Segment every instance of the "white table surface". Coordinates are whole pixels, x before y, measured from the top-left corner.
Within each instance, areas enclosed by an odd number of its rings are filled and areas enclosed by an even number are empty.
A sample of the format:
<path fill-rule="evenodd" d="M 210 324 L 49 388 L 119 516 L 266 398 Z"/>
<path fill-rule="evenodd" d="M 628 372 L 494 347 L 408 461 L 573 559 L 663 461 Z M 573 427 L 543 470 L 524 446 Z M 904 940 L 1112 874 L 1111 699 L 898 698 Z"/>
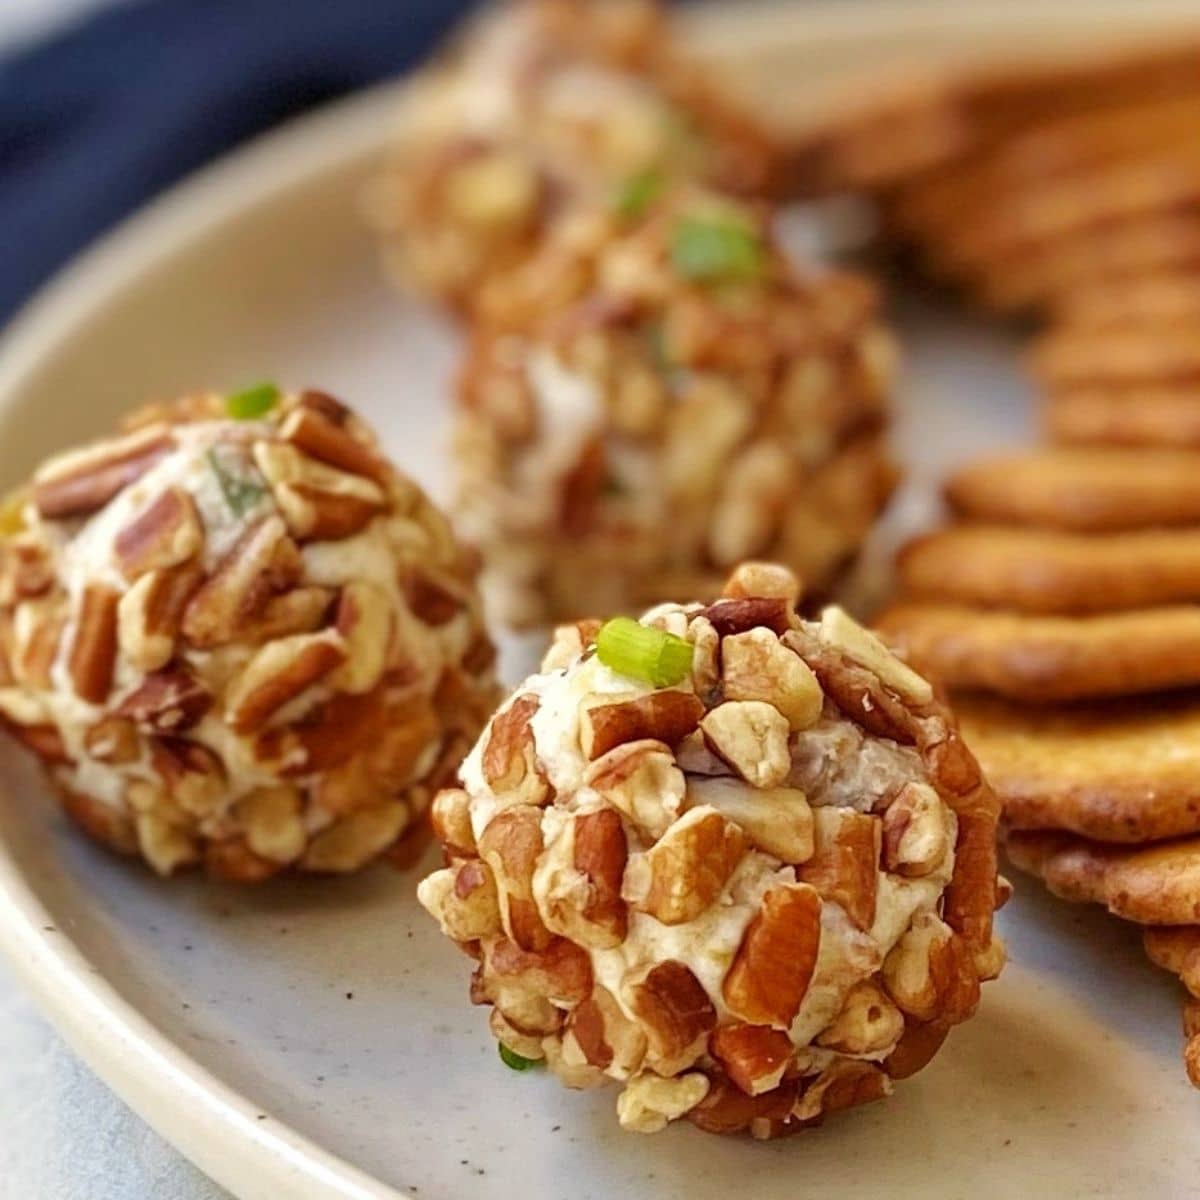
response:
<path fill-rule="evenodd" d="M 80 1062 L 53 1029 L 39 1015 L 5 963 L 0 960 L 0 1200 L 222 1200 L 227 1196 L 153 1132 Z M 0 52 L 33 38 L 107 0 L 0 0 Z"/>

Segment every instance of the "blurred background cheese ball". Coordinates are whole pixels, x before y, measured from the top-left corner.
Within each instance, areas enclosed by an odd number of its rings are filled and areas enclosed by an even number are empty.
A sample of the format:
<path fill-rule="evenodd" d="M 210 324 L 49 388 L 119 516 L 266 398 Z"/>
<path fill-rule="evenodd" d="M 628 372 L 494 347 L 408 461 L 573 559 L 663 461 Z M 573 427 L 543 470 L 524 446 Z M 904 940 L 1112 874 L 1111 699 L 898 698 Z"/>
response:
<path fill-rule="evenodd" d="M 405 107 L 386 168 L 368 196 L 371 219 L 384 236 L 386 263 L 400 281 L 465 313 L 474 310 L 481 286 L 515 268 L 537 250 L 547 231 L 577 206 L 613 203 L 646 172 L 705 181 L 738 193 L 763 194 L 780 171 L 776 151 L 763 131 L 667 43 L 664 13 L 643 0 L 520 0 L 477 19 L 441 59 L 417 78 Z"/>
<path fill-rule="evenodd" d="M 695 187 L 674 187 L 650 175 L 620 210 L 581 211 L 558 227 L 521 269 L 492 281 L 461 372 L 456 447 L 459 484 L 456 511 L 462 533 L 484 556 L 486 590 L 501 619 L 519 628 L 599 612 L 632 611 L 671 594 L 713 598 L 730 566 L 753 556 L 782 561 L 799 573 L 810 596 L 828 593 L 857 552 L 892 491 L 897 476 L 885 441 L 896 346 L 877 316 L 874 288 L 857 275 L 796 267 L 771 235 L 771 211 Z"/>
<path fill-rule="evenodd" d="M 997 892 L 995 837 L 998 805 L 930 685 L 836 606 L 812 623 L 795 616 L 797 581 L 782 569 L 755 563 L 734 572 L 724 597 L 709 605 L 661 604 L 642 616 L 561 627 L 539 673 L 519 684 L 463 764 L 460 788 L 441 792 L 432 813 L 449 864 L 421 882 L 417 895 L 445 932 L 478 961 L 470 997 L 492 1008 L 490 1022 L 506 1064 L 524 1070 L 543 1062 L 569 1087 L 621 1084 L 618 1119 L 627 1130 L 651 1133 L 684 1116 L 705 1131 L 771 1137 L 803 1129 L 832 1112 L 880 1098 L 933 1057 L 950 1027 L 974 1013 L 982 981 L 999 974 L 1005 951 L 991 930 Z"/>
<path fill-rule="evenodd" d="M 69 814 L 92 836 L 167 875 L 195 863 L 223 878 L 252 882 L 289 869 L 348 872 L 389 851 L 418 826 L 434 792 L 450 778 L 493 705 L 492 649 L 481 623 L 472 556 L 455 543 L 446 521 L 421 492 L 382 457 L 371 432 L 348 408 L 321 392 L 283 395 L 271 384 L 228 396 L 200 395 L 138 411 L 117 436 L 50 459 L 6 508 L 0 552 L 0 718 L 44 762 Z"/>

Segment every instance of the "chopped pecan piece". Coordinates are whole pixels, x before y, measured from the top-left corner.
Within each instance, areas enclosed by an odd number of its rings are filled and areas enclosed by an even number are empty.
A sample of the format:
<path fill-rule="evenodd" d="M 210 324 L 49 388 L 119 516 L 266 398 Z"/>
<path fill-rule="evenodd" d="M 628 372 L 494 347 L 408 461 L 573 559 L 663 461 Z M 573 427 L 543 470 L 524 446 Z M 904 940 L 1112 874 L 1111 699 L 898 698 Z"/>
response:
<path fill-rule="evenodd" d="M 307 835 L 302 814 L 302 799 L 298 790 L 290 784 L 257 789 L 238 801 L 235 807 L 235 816 L 245 830 L 245 842 L 251 853 L 272 863 L 285 864 L 293 862 L 299 858 L 305 849 Z"/>
<path fill-rule="evenodd" d="M 834 1021 L 824 1029 L 817 1039 L 819 1045 L 853 1056 L 876 1054 L 895 1047 L 904 1030 L 904 1018 L 900 1011 L 875 983 L 868 980 L 859 982 L 847 994 L 841 1011 Z"/>
<path fill-rule="evenodd" d="M 191 815 L 202 818 L 212 815 L 220 806 L 225 796 L 226 775 L 223 764 L 214 752 L 199 743 L 180 738 L 163 737 L 155 739 L 151 751 L 151 762 L 175 806 Z"/>
<path fill-rule="evenodd" d="M 410 819 L 408 806 L 401 801 L 389 801 L 370 808 L 360 809 L 329 826 L 313 837 L 300 861 L 303 868 L 310 871 L 339 874 L 353 872 L 385 852 L 403 832 Z"/>
<path fill-rule="evenodd" d="M 194 504 L 189 494 L 176 486 L 166 490 L 115 536 L 114 551 L 117 562 L 126 578 L 133 580 L 150 570 L 165 570 L 187 562 L 200 551 L 204 543 L 204 530 Z"/>
<path fill-rule="evenodd" d="M 567 1020 L 566 1037 L 573 1037 L 586 1062 L 618 1078 L 627 1078 L 641 1067 L 647 1048 L 647 1039 L 640 1027 L 628 1018 L 611 993 L 597 985 L 590 996 L 573 1009 Z"/>
<path fill-rule="evenodd" d="M 801 881 L 811 884 L 825 900 L 838 903 L 858 928 L 865 931 L 874 925 L 882 842 L 882 826 L 880 820 L 870 815 L 839 808 L 819 807 L 814 810 L 814 853 L 808 861 L 797 867 L 797 876 Z"/>
<path fill-rule="evenodd" d="M 884 861 L 888 870 L 906 877 L 922 877 L 931 873 L 943 862 L 950 847 L 950 834 L 945 807 L 936 791 L 925 783 L 908 782 L 883 814 L 882 823 Z"/>
<path fill-rule="evenodd" d="M 814 1120 L 825 1115 L 881 1099 L 891 1094 L 892 1088 L 891 1080 L 880 1068 L 871 1063 L 844 1059 L 838 1059 L 806 1087 L 795 1108 L 795 1116 L 802 1121 Z"/>
<path fill-rule="evenodd" d="M 117 618 L 118 592 L 104 585 L 90 583 L 84 590 L 77 617 L 74 636 L 69 653 L 68 668 L 76 694 L 88 703 L 99 704 L 106 699 L 111 689 L 117 656 Z"/>
<path fill-rule="evenodd" d="M 379 486 L 370 479 L 325 465 L 288 444 L 262 441 L 254 445 L 254 461 L 272 487 L 274 496 L 293 536 L 301 540 L 340 540 L 361 531 L 386 505 L 386 496 Z"/>
<path fill-rule="evenodd" d="M 13 623 L 13 640 L 11 670 L 15 681 L 26 686 L 45 690 L 53 687 L 51 672 L 58 657 L 65 625 L 65 618 L 60 604 L 52 600 L 23 602 L 17 609 Z"/>
<path fill-rule="evenodd" d="M 33 502 L 44 518 L 55 519 L 87 515 L 100 509 L 115 497 L 117 493 L 138 479 L 176 446 L 173 436 L 163 426 L 149 426 L 125 437 L 104 442 L 52 459 L 34 477 Z"/>
<path fill-rule="evenodd" d="M 783 783 L 792 768 L 788 742 L 788 722 L 781 712 L 770 704 L 755 700 L 730 700 L 709 711 L 699 723 L 708 749 L 735 770 L 741 778 L 756 788 L 773 788 Z"/>
<path fill-rule="evenodd" d="M 784 599 L 793 611 L 800 599 L 800 583 L 794 574 L 785 567 L 773 563 L 750 561 L 741 563 L 732 571 L 723 588 L 723 594 L 726 598 L 740 600 L 769 598 L 775 600 Z"/>
<path fill-rule="evenodd" d="M 88 728 L 84 736 L 84 743 L 88 756 L 100 762 L 121 765 L 136 761 L 140 753 L 138 733 L 135 724 L 129 719 L 108 715 Z"/>
<path fill-rule="evenodd" d="M 364 581 L 352 581 L 342 589 L 335 618 L 335 627 L 345 641 L 347 659 L 332 681 L 340 690 L 354 694 L 368 693 L 379 683 L 388 661 L 393 634 L 394 622 L 389 597 L 377 585 Z"/>
<path fill-rule="evenodd" d="M 462 788 L 449 788 L 441 790 L 434 799 L 431 810 L 431 821 L 435 835 L 451 855 L 469 856 L 478 852 L 470 818 L 470 798 Z"/>
<path fill-rule="evenodd" d="M 648 851 L 632 858 L 626 871 L 623 894 L 635 909 L 649 914 L 665 925 L 679 925 L 694 919 L 717 900 L 748 848 L 742 829 L 728 821 L 715 809 L 701 807 L 693 809 L 676 821 Z"/>
<path fill-rule="evenodd" d="M 821 898 L 811 886 L 801 883 L 776 886 L 764 895 L 760 909 L 747 928 L 723 985 L 723 996 L 731 1012 L 747 1023 L 789 1029 L 807 992 L 816 963 L 821 937 Z"/>
<path fill-rule="evenodd" d="M 677 691 L 659 691 L 627 700 L 607 703 L 602 700 L 584 704 L 580 716 L 580 735 L 584 755 L 593 762 L 620 744 L 650 739 L 673 745 L 697 727 L 704 712 L 704 705 L 694 694 Z"/>
<path fill-rule="evenodd" d="M 189 564 L 166 571 L 153 571 L 144 575 L 125 592 L 118 605 L 118 641 L 121 652 L 136 669 L 149 672 L 165 667 L 174 654 L 184 611 L 204 576 L 198 564 Z"/>
<path fill-rule="evenodd" d="M 879 638 L 856 622 L 843 610 L 835 605 L 823 610 L 819 635 L 822 641 L 839 649 L 851 659 L 868 668 L 889 688 L 904 700 L 917 705 L 925 705 L 933 700 L 933 690 L 929 682 L 891 652 Z"/>
<path fill-rule="evenodd" d="M 583 781 L 612 804 L 652 841 L 662 836 L 679 815 L 685 791 L 684 777 L 667 745 L 652 739 L 621 744 L 588 765 Z"/>
<path fill-rule="evenodd" d="M 756 597 L 745 599 L 722 599 L 704 609 L 701 614 L 710 621 L 722 638 L 762 627 L 770 630 L 777 634 L 783 634 L 791 625 L 792 609 L 787 599 L 780 597 Z"/>
<path fill-rule="evenodd" d="M 518 696 L 493 719 L 482 757 L 482 770 L 485 781 L 497 795 L 505 798 L 506 802 L 540 805 L 549 797 L 549 786 L 537 762 L 536 749 L 531 722 L 540 705 L 536 695 L 527 693 Z"/>
<path fill-rule="evenodd" d="M 711 1087 L 703 1101 L 688 1112 L 687 1119 L 697 1127 L 709 1133 L 730 1134 L 748 1130 L 756 1137 L 771 1137 L 785 1129 L 796 1099 L 797 1081 L 784 1081 L 776 1089 L 752 1097 L 730 1080 L 714 1072 L 718 1076 L 711 1081 Z"/>
<path fill-rule="evenodd" d="M 260 730 L 282 709 L 343 664 L 346 658 L 346 649 L 339 635 L 334 630 L 318 634 L 299 635 L 267 643 L 254 656 L 230 686 L 225 698 L 225 720 L 236 733 L 251 734 Z"/>
<path fill-rule="evenodd" d="M 116 715 L 163 734 L 179 733 L 192 727 L 200 721 L 212 705 L 213 697 L 209 689 L 184 666 L 176 665 L 148 674 L 139 686 L 125 697 L 117 707 Z"/>
<path fill-rule="evenodd" d="M 783 714 L 792 730 L 800 730 L 811 726 L 821 715 L 824 699 L 822 689 L 813 672 L 799 655 L 779 641 L 769 630 L 760 627 L 724 638 L 721 644 L 723 689 L 726 700 L 767 702 Z"/>
<path fill-rule="evenodd" d="M 672 1121 L 688 1115 L 704 1100 L 709 1091 L 709 1081 L 703 1073 L 694 1072 L 675 1077 L 665 1078 L 652 1072 L 644 1072 L 632 1078 L 616 1101 L 620 1127 L 628 1131 L 647 1133 L 659 1132 Z"/>
<path fill-rule="evenodd" d="M 301 403 L 286 416 L 280 427 L 280 436 L 309 457 L 349 474 L 366 477 L 382 486 L 386 484 L 389 472 L 385 463 L 370 447 L 356 439 L 346 427 L 347 409 L 340 418 L 331 417 L 329 408 L 322 408 L 302 399 Z"/>
<path fill-rule="evenodd" d="M 493 869 L 498 885 L 501 911 L 506 932 L 516 945 L 528 950 L 540 950 L 550 943 L 552 935 L 543 922 L 534 898 L 533 880 L 538 860 L 544 849 L 540 809 L 529 805 L 518 805 L 503 809 L 493 817 L 478 839 L 480 856 Z"/>
<path fill-rule="evenodd" d="M 271 595 L 286 590 L 298 582 L 302 565 L 298 551 L 287 535 L 283 521 L 278 516 L 267 516 L 248 527 L 218 564 L 215 570 L 190 599 L 183 614 L 182 633 L 198 649 L 211 649 L 238 638 L 245 623 L 257 614 Z"/>
<path fill-rule="evenodd" d="M 438 921 L 444 933 L 456 942 L 469 942 L 501 933 L 501 919 L 495 879 L 488 865 L 475 859 L 434 873 L 421 882 L 418 888 L 418 900 Z"/>
<path fill-rule="evenodd" d="M 718 1027 L 712 1035 L 709 1043 L 710 1053 L 719 1061 L 731 1080 L 747 1095 L 754 1096 L 774 1090 L 782 1081 L 784 1073 L 796 1049 L 786 1032 L 762 1026 L 737 1024 Z"/>
<path fill-rule="evenodd" d="M 535 874 L 534 887 L 543 920 L 549 929 L 582 944 L 602 948 L 616 948 L 625 938 L 628 922 L 627 911 L 620 893 L 628 852 L 621 816 L 613 809 L 601 808 L 574 815 L 556 823 L 558 831 L 549 843 Z"/>
<path fill-rule="evenodd" d="M 687 786 L 686 804 L 689 809 L 699 805 L 710 806 L 741 828 L 756 847 L 786 863 L 797 864 L 807 861 L 813 853 L 813 813 L 802 791 L 792 788 L 751 789 L 742 780 L 725 777 L 704 778 L 690 777 Z"/>
<path fill-rule="evenodd" d="M 705 1051 L 708 1036 L 717 1024 L 716 1010 L 700 982 L 686 965 L 673 959 L 654 966 L 641 981 L 629 986 L 628 1003 L 643 1025 L 648 1041 L 647 1063 L 662 1075 L 676 1075 L 697 1061 Z"/>

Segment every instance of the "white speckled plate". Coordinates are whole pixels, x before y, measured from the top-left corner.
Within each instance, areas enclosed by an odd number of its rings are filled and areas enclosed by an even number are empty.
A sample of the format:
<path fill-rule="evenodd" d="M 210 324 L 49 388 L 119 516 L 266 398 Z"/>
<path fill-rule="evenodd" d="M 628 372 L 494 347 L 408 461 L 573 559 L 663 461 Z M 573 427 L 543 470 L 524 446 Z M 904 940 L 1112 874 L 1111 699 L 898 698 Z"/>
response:
<path fill-rule="evenodd" d="M 593 1197 L 783 1200 L 799 1194 L 944 1197 L 1194 1195 L 1200 1168 L 1196 1101 L 1179 1064 L 1177 989 L 1145 965 L 1131 930 L 1024 889 L 1000 918 L 1014 961 L 973 1022 L 956 1032 L 934 1064 L 891 1100 L 779 1145 L 707 1138 L 684 1126 L 650 1139 L 618 1134 L 611 1092 L 569 1094 L 543 1075 L 516 1075 L 500 1067 L 482 1014 L 466 1002 L 468 964 L 417 909 L 413 877 L 385 867 L 343 882 L 300 881 L 240 891 L 190 879 L 163 883 L 85 843 L 61 818 L 32 767 L 8 745 L 0 749 L 0 944 L 69 1041 L 131 1105 L 225 1187 L 244 1198 L 392 1197 L 554 1200 Z M 362 97 L 272 138 L 192 181 L 123 229 L 64 276 L 15 325 L 0 349 L 0 486 L 15 482 L 45 451 L 103 429 L 120 409 L 151 394 L 270 376 L 341 392 L 380 425 L 395 456 L 436 493 L 444 492 L 441 440 L 454 338 L 436 319 L 385 291 L 354 210 L 357 191 L 387 129 L 394 94 Z M 892 531 L 927 517 L 937 472 L 975 448 L 1024 436 L 1029 421 L 1010 343 L 914 303 L 900 314 L 911 357 L 900 440 L 914 467 Z M 783 37 L 822 62 L 931 27 L 938 9 L 839 5 L 791 11 L 760 44 L 777 55 Z M 520 670 L 521 647 L 506 645 L 505 671 Z"/>

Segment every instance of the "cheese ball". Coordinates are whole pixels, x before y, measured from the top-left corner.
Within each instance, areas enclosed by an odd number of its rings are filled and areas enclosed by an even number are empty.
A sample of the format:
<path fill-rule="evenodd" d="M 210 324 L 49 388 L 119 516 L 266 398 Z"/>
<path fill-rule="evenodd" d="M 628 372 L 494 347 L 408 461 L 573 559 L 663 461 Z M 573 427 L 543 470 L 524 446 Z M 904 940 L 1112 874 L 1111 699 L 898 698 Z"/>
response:
<path fill-rule="evenodd" d="M 575 221 L 571 235 L 551 239 L 526 271 L 506 277 L 499 309 L 510 318 L 477 324 L 460 377 L 456 446 L 459 486 L 455 509 L 460 531 L 484 556 L 484 588 L 500 619 L 521 628 L 602 612 L 630 612 L 674 594 L 711 600 L 731 566 L 755 556 L 784 562 L 800 574 L 809 595 L 827 595 L 843 575 L 891 494 L 897 476 L 885 437 L 896 356 L 893 339 L 878 320 L 873 286 L 854 274 L 796 268 L 771 237 L 769 212 L 698 189 L 669 190 L 637 217 Z"/>
<path fill-rule="evenodd" d="M 401 283 L 463 312 L 474 311 L 482 286 L 517 266 L 538 248 L 548 229 L 579 204 L 622 207 L 634 201 L 653 175 L 697 179 L 740 192 L 763 194 L 778 171 L 776 152 L 768 137 L 703 75 L 673 52 L 659 7 L 641 0 L 516 0 L 474 23 L 450 54 L 419 75 L 410 91 L 385 167 L 368 195 L 368 215 L 383 237 L 386 264 Z"/>
<path fill-rule="evenodd" d="M 725 597 L 709 605 L 661 604 L 640 618 L 562 626 L 539 673 L 525 680 L 498 712 L 462 766 L 461 787 L 440 792 L 432 816 L 449 864 L 422 881 L 417 895 L 445 932 L 478 961 L 470 997 L 492 1008 L 490 1024 L 509 1066 L 545 1064 L 570 1088 L 619 1083 L 617 1114 L 624 1129 L 651 1133 L 684 1116 L 705 1131 L 771 1137 L 804 1129 L 834 1111 L 879 1098 L 933 1057 L 950 1027 L 975 1012 L 982 981 L 998 975 L 1005 953 L 991 926 L 997 900 L 995 799 L 929 684 L 836 606 L 811 623 L 795 616 L 796 580 L 779 567 L 747 563 L 731 576 Z"/>
<path fill-rule="evenodd" d="M 322 393 L 283 394 L 266 384 L 231 396 L 201 395 L 139 411 L 120 435 L 50 459 L 6 508 L 0 551 L 0 720 L 42 760 L 67 811 L 89 834 L 117 851 L 140 856 L 163 876 L 197 863 L 219 878 L 254 882 L 285 870 L 349 873 L 397 846 L 406 833 L 416 831 L 436 789 L 448 782 L 495 704 L 491 646 L 482 627 L 472 559 L 453 539 L 447 522 L 417 487 L 386 462 L 368 428 L 341 403 Z"/>

